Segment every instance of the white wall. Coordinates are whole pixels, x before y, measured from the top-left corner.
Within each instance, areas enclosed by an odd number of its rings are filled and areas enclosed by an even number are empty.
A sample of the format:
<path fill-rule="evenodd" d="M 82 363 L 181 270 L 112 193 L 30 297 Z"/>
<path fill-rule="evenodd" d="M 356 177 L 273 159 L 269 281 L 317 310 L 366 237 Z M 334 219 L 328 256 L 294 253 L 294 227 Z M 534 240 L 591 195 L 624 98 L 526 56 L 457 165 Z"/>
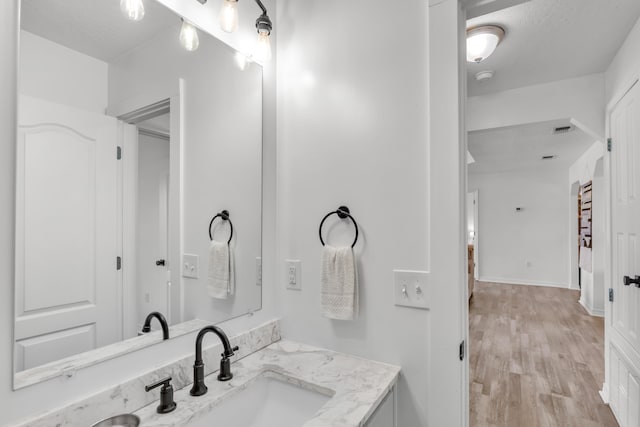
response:
<path fill-rule="evenodd" d="M 0 425 L 7 426 L 32 415 L 56 408 L 95 392 L 98 384 L 102 387 L 118 384 L 154 366 L 161 366 L 181 356 L 191 354 L 193 350 L 194 333 L 123 357 L 78 372 L 72 377 L 52 380 L 14 392 L 12 388 L 13 310 L 14 233 L 15 153 L 16 93 L 17 83 L 16 76 L 18 20 L 18 0 L 0 2 L 0 57 L 4 58 L 0 65 L 0 97 L 3 101 L 0 107 L 0 144 L 3 154 L 0 158 L 0 281 L 0 339 L 5 340 L 0 346 L 0 400 L 2 404 L 2 415 Z M 264 165 L 264 177 L 265 195 L 264 200 L 263 309 L 252 316 L 245 316 L 222 324 L 223 329 L 231 333 L 247 329 L 274 317 L 277 303 L 274 292 L 275 276 L 275 162 L 275 57 L 273 62 L 269 63 L 264 75 L 263 124 L 265 154 Z M 193 3 L 200 8 L 199 3 L 174 1 L 176 7 L 189 20 L 201 19 L 189 6 Z M 255 31 L 250 22 L 240 30 L 253 39 Z M 203 27 L 212 31 L 217 27 L 217 18 L 203 23 Z M 271 13 L 275 19 L 275 5 L 273 1 L 265 1 Z M 243 24 L 253 19 L 244 18 Z M 205 8 L 215 8 L 209 4 Z M 159 0 L 164 3 L 170 0 Z"/>
<path fill-rule="evenodd" d="M 593 179 L 599 161 L 606 153 L 606 149 L 604 144 L 599 142 L 594 142 L 571 166 L 569 170 L 569 186 L 576 182 L 584 184 Z"/>
<path fill-rule="evenodd" d="M 436 80 L 447 92 L 439 107 L 443 115 L 435 142 L 429 145 L 429 9 L 426 1 L 395 1 L 391 14 L 389 2 L 373 0 L 305 2 L 286 0 L 279 3 L 278 138 L 278 265 L 281 270 L 278 283 L 285 337 L 402 366 L 403 373 L 398 387 L 399 426 L 444 425 L 436 418 L 446 413 L 448 426 L 458 425 L 459 402 L 438 403 L 461 387 L 447 365 L 441 358 L 461 366 L 455 358 L 460 337 L 458 320 L 431 328 L 431 319 L 457 297 L 464 269 L 459 251 L 462 247 L 464 215 L 458 162 L 465 154 L 458 151 L 457 86 L 456 2 L 445 2 L 444 27 L 437 42 L 446 47 L 445 58 L 438 65 L 445 75 Z M 356 321 L 333 321 L 322 317 L 320 305 L 320 259 L 322 247 L 318 237 L 318 225 L 325 214 L 346 203 L 361 227 L 356 251 L 360 289 L 360 318 Z M 393 306 L 392 269 L 429 270 L 434 302 L 431 312 Z M 284 259 L 299 259 L 302 263 L 302 291 L 286 291 Z M 325 227 L 326 240 L 334 245 L 350 244 L 354 231 L 347 223 Z M 435 227 L 448 235 L 446 241 L 431 228 L 432 214 L 430 199 L 437 214 Z M 437 153 L 440 148 L 444 152 L 437 162 L 434 172 L 430 150 Z M 450 341 L 440 346 L 440 334 L 447 334 Z M 444 260 L 437 264 L 429 246 Z M 431 392 L 432 388 L 440 388 L 440 394 Z M 451 144 L 437 144 L 445 139 Z M 384 23 L 381 31 L 376 23 Z"/>
<path fill-rule="evenodd" d="M 604 77 L 601 73 L 577 78 L 519 88 L 482 96 L 469 97 L 467 104 L 467 130 L 471 131 L 562 119 L 571 119 L 576 125 L 596 139 L 602 140 L 605 132 L 604 109 Z"/>
<path fill-rule="evenodd" d="M 640 19 L 639 19 L 620 48 L 605 74 L 606 92 L 606 101 L 610 102 L 616 98 L 620 98 L 629 88 L 633 81 L 640 77 L 640 55 L 637 53 L 640 52 Z"/>
<path fill-rule="evenodd" d="M 109 64 L 109 110 L 115 112 L 120 105 L 130 104 L 130 100 L 146 99 L 148 103 L 156 102 L 175 94 L 179 78 L 184 80 L 183 118 L 182 129 L 183 242 L 185 253 L 199 256 L 199 279 L 183 279 L 184 320 L 199 318 L 216 322 L 260 307 L 261 289 L 256 283 L 256 260 L 261 254 L 261 201 L 262 129 L 262 74 L 259 65 L 251 64 L 243 71 L 237 65 L 234 51 L 215 38 L 201 34 L 199 50 L 189 53 L 181 47 L 173 30 L 168 30 Z M 208 297 L 207 288 L 208 249 L 210 244 L 208 226 L 212 217 L 226 208 L 235 229 L 232 246 L 235 257 L 235 295 L 225 300 L 218 300 Z M 215 240 L 226 241 L 230 233 L 229 226 L 218 218 L 212 228 Z M 181 263 L 179 259 L 170 270 L 179 274 Z"/>
<path fill-rule="evenodd" d="M 469 175 L 469 190 L 478 189 L 482 197 L 479 207 L 479 235 L 483 237 L 479 241 L 479 272 L 480 280 L 506 283 L 544 285 L 568 287 L 570 280 L 567 267 L 570 253 L 569 242 L 570 232 L 567 227 L 569 220 L 567 202 L 570 198 L 570 188 L 566 185 L 567 173 L 561 170 L 547 169 L 540 169 L 532 171 Z M 523 207 L 522 212 L 516 212 L 516 207 Z"/>
<path fill-rule="evenodd" d="M 108 65 L 104 62 L 72 50 L 26 31 L 21 31 L 20 54 L 20 93 L 38 98 L 92 112 L 104 113 L 107 106 Z"/>

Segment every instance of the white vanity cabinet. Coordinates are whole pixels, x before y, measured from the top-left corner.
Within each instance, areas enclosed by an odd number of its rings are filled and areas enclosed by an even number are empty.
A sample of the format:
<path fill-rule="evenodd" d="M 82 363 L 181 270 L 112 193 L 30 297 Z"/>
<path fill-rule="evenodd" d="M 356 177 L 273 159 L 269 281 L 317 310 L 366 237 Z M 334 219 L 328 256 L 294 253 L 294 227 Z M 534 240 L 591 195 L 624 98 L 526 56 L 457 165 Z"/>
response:
<path fill-rule="evenodd" d="M 395 385 L 383 400 L 369 420 L 365 423 L 365 427 L 396 427 L 396 388 Z"/>

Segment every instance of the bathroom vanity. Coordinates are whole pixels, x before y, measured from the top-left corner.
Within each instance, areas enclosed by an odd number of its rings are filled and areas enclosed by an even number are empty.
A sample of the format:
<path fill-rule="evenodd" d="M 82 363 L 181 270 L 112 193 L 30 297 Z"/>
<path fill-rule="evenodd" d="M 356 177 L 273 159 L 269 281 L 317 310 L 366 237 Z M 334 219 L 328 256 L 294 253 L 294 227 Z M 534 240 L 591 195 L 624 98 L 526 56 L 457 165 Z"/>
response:
<path fill-rule="evenodd" d="M 192 377 L 193 354 L 173 363 L 143 374 L 127 382 L 21 424 L 20 427 L 69 426 L 90 425 L 104 418 L 124 413 L 131 413 L 139 417 L 141 427 L 209 426 L 215 423 L 231 427 L 361 427 L 395 427 L 395 388 L 400 372 L 399 367 L 282 339 L 277 321 L 272 321 L 230 338 L 231 345 L 239 347 L 232 364 L 233 378 L 225 383 L 216 379 L 221 345 L 217 344 L 204 350 L 207 392 L 204 396 L 193 397 L 189 393 Z M 145 392 L 144 386 L 168 376 L 172 376 L 177 408 L 168 414 L 157 414 L 159 391 Z"/>

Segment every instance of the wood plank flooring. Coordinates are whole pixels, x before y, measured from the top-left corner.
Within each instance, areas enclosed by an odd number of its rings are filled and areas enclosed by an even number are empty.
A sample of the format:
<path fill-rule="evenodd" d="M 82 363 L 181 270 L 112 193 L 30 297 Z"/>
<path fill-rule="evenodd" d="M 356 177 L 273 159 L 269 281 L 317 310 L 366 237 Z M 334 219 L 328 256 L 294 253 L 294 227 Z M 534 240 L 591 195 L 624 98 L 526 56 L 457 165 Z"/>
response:
<path fill-rule="evenodd" d="M 598 393 L 604 380 L 604 319 L 589 316 L 578 302 L 579 291 L 554 288 L 477 282 L 470 304 L 470 427 L 619 427 L 609 407 L 603 403 Z"/>

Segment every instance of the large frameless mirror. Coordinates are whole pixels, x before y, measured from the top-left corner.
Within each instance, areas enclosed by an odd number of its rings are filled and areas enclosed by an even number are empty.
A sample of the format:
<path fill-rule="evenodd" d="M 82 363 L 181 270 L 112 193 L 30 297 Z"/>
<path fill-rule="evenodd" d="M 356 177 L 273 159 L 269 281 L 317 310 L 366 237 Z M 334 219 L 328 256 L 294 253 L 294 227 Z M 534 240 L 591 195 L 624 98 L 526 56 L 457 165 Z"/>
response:
<path fill-rule="evenodd" d="M 144 18 L 137 20 L 126 19 L 117 0 L 21 0 L 21 13 L 16 183 L 16 256 L 14 388 L 23 387 L 163 340 L 159 321 L 152 319 L 150 334 L 141 333 L 149 313 L 158 311 L 166 320 L 172 337 L 261 308 L 262 124 L 262 69 L 214 37 L 194 27 L 156 1 L 144 0 Z"/>

